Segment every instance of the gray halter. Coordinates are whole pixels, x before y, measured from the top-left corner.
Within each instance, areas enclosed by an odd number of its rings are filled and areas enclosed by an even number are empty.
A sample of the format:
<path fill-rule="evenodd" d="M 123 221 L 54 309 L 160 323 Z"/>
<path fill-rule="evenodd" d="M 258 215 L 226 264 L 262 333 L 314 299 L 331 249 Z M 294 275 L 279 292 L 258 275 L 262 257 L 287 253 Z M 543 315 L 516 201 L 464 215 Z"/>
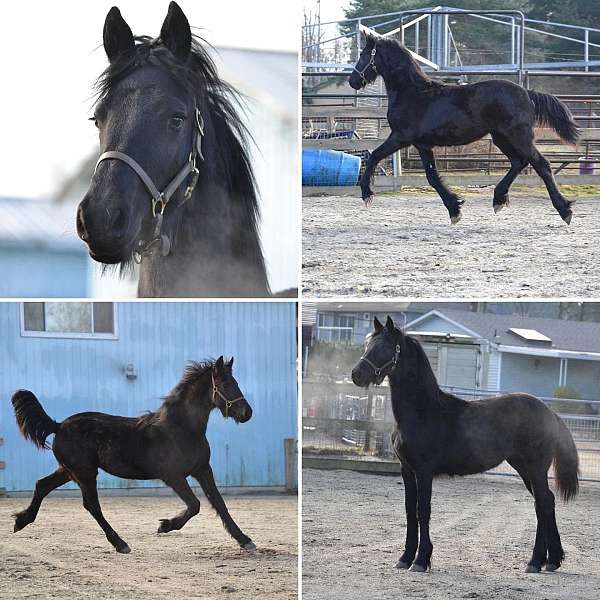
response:
<path fill-rule="evenodd" d="M 352 71 L 356 71 L 360 76 L 364 86 L 365 86 L 369 83 L 364 75 L 368 68 L 372 67 L 375 73 L 378 74 L 378 72 L 374 60 L 376 53 L 376 46 L 371 51 L 371 57 L 368 63 L 361 72 L 355 66 Z"/>
<path fill-rule="evenodd" d="M 187 162 L 165 188 L 161 193 L 151 178 L 139 163 L 127 154 L 119 151 L 107 151 L 100 155 L 95 167 L 95 171 L 103 160 L 119 160 L 128 165 L 139 177 L 152 197 L 152 214 L 154 225 L 152 239 L 146 242 L 139 240 L 138 245 L 134 253 L 134 260 L 139 264 L 145 255 L 152 254 L 155 248 L 159 248 L 161 256 L 167 256 L 170 252 L 171 245 L 169 239 L 165 234 L 161 234 L 164 210 L 173 195 L 191 174 L 182 202 L 177 206 L 182 206 L 192 195 L 198 180 L 199 171 L 196 165 L 196 158 L 204 160 L 202 152 L 202 140 L 204 133 L 204 122 L 200 112 L 196 106 L 195 111 L 195 120 L 192 147 Z"/>

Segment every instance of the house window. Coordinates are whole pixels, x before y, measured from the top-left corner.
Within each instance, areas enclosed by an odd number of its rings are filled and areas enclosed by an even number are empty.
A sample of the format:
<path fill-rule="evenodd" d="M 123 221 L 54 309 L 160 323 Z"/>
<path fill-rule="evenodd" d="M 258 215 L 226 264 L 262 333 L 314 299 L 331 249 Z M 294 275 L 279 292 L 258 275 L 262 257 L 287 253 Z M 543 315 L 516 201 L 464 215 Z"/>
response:
<path fill-rule="evenodd" d="M 318 326 L 318 339 L 330 342 L 352 342 L 355 317 L 348 315 L 341 315 L 337 313 L 330 315 L 319 313 Z"/>
<path fill-rule="evenodd" d="M 114 302 L 24 302 L 22 306 L 22 335 L 33 337 L 73 337 L 111 339 L 116 339 L 116 324 Z"/>

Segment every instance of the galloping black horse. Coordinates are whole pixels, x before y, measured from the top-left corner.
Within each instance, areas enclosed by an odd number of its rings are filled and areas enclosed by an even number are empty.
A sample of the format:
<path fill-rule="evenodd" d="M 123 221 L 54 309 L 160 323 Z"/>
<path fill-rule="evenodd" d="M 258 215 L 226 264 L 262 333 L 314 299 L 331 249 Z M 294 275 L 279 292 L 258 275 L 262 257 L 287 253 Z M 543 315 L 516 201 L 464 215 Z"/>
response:
<path fill-rule="evenodd" d="M 104 46 L 110 64 L 97 83 L 99 95 L 93 119 L 99 130 L 101 153 L 89 190 L 77 210 L 77 231 L 87 244 L 92 258 L 104 264 L 120 264 L 122 271 L 130 267 L 133 259 L 141 262 L 138 296 L 163 297 L 269 296 L 270 291 L 258 232 L 259 210 L 254 177 L 247 149 L 247 131 L 237 111 L 238 94 L 218 76 L 215 65 L 207 52 L 191 32 L 187 19 L 176 2 L 171 2 L 159 38 L 135 37 L 115 6 L 108 12 L 104 27 Z"/>
<path fill-rule="evenodd" d="M 545 563 L 547 571 L 556 571 L 565 557 L 556 523 L 554 496 L 548 486 L 547 475 L 550 465 L 554 463 L 557 489 L 566 502 L 578 493 L 578 454 L 570 432 L 560 418 L 535 397 L 524 394 L 512 394 L 468 402 L 440 389 L 426 355 L 418 341 L 396 328 L 389 316 L 385 328 L 375 317 L 374 328 L 363 356 L 352 372 L 352 380 L 358 386 L 381 383 L 387 375 L 390 387 L 392 408 L 397 425 L 392 437 L 394 449 L 402 465 L 407 523 L 405 550 L 397 563 L 396 568 L 424 571 L 429 567 L 433 548 L 429 534 L 430 507 L 433 477 L 440 474 L 459 475 L 478 473 L 491 469 L 505 460 L 518 472 L 535 501 L 537 529 L 533 553 L 526 572 L 539 572 Z"/>
<path fill-rule="evenodd" d="M 460 221 L 462 200 L 445 186 L 436 169 L 433 147 L 469 144 L 490 133 L 494 143 L 508 158 L 511 164 L 510 170 L 494 189 L 493 208 L 496 213 L 509 204 L 508 189 L 520 172 L 529 164 L 544 181 L 553 205 L 565 222 L 570 223 L 572 216 L 571 203 L 558 190 L 549 164 L 535 146 L 533 128 L 536 123 L 550 125 L 565 142 L 576 143 L 578 130 L 567 107 L 554 96 L 524 89 L 507 80 L 493 80 L 464 85 L 451 85 L 428 78 L 406 48 L 395 40 L 366 33 L 366 44 L 349 79 L 350 85 L 357 90 L 372 82 L 381 74 L 385 82 L 388 98 L 387 116 L 391 130 L 388 139 L 372 152 L 360 183 L 363 201 L 369 207 L 375 196 L 370 186 L 375 168 L 381 160 L 404 147 L 414 145 L 419 152 L 429 184 L 437 191 L 448 211 L 452 224 Z"/>
<path fill-rule="evenodd" d="M 200 512 L 200 503 L 186 481 L 189 475 L 198 480 L 207 498 L 222 520 L 227 531 L 243 549 L 252 550 L 256 545 L 241 531 L 230 515 L 216 486 L 210 464 L 210 449 L 206 436 L 207 424 L 211 410 L 218 408 L 225 418 L 230 417 L 240 424 L 251 419 L 252 409 L 244 398 L 232 373 L 233 358 L 226 364 L 221 356 L 217 361 L 191 363 L 180 381 L 165 399 L 159 410 L 137 418 L 122 417 L 92 412 L 76 414 L 59 423 L 49 417 L 33 393 L 25 390 L 17 391 L 12 397 L 17 423 L 22 434 L 40 448 L 47 448 L 46 437 L 55 433 L 52 450 L 60 465 L 55 472 L 37 481 L 30 505 L 15 515 L 15 532 L 34 522 L 43 499 L 53 490 L 73 479 L 81 489 L 84 506 L 98 523 L 117 552 L 130 553 L 130 547 L 112 528 L 101 512 L 96 485 L 98 469 L 126 479 L 159 479 L 173 489 L 186 505 L 186 509 L 174 517 L 160 520 L 159 534 L 181 529 L 189 519 Z"/>

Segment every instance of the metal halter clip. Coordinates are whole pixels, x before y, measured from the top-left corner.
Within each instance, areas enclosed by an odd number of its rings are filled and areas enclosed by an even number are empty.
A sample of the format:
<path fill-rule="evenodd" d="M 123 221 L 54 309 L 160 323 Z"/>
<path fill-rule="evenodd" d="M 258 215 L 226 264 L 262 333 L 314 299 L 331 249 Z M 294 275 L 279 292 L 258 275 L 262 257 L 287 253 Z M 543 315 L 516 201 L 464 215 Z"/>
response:
<path fill-rule="evenodd" d="M 205 160 L 202 151 L 202 139 L 204 135 L 204 121 L 202 116 L 198 108 L 196 108 L 196 124 L 198 131 L 199 135 L 197 137 L 196 144 L 196 148 L 199 158 L 203 161 Z"/>
<path fill-rule="evenodd" d="M 166 201 L 162 193 L 158 199 L 152 198 L 152 214 L 155 219 L 158 215 L 162 216 L 166 206 Z M 157 206 L 160 207 L 157 212 Z"/>

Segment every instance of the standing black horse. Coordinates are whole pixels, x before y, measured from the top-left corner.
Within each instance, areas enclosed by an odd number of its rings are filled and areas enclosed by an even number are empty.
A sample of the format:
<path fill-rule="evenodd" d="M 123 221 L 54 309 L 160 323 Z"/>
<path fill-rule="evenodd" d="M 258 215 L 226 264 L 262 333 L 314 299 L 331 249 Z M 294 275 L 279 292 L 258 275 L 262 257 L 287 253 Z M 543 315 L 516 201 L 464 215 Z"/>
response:
<path fill-rule="evenodd" d="M 76 414 L 59 423 L 49 417 L 33 393 L 25 390 L 17 391 L 12 397 L 17 423 L 22 434 L 40 448 L 47 448 L 46 437 L 55 433 L 52 450 L 60 466 L 55 472 L 37 481 L 30 505 L 15 515 L 15 532 L 34 522 L 43 499 L 53 490 L 72 480 L 81 488 L 84 506 L 96 520 L 117 552 L 130 553 L 130 547 L 113 529 L 103 516 L 98 497 L 96 483 L 98 469 L 126 479 L 159 479 L 174 490 L 186 505 L 186 509 L 174 517 L 160 520 L 159 534 L 181 529 L 189 519 L 200 512 L 200 503 L 185 479 L 190 475 L 198 480 L 207 498 L 222 520 L 227 531 L 243 549 L 252 550 L 256 545 L 241 531 L 230 515 L 215 483 L 210 465 L 210 449 L 206 436 L 207 423 L 212 410 L 217 407 L 225 418 L 230 417 L 240 424 L 251 419 L 252 409 L 244 398 L 232 373 L 233 358 L 226 364 L 221 356 L 217 361 L 192 363 L 158 410 L 138 418 L 123 417 L 91 412 Z"/>
<path fill-rule="evenodd" d="M 565 222 L 570 223 L 572 216 L 571 203 L 558 190 L 549 164 L 535 146 L 533 128 L 536 123 L 549 125 L 567 142 L 576 143 L 578 130 L 567 107 L 554 96 L 524 89 L 507 80 L 493 80 L 464 85 L 451 85 L 428 78 L 406 48 L 395 40 L 367 34 L 365 46 L 349 80 L 350 85 L 357 90 L 374 81 L 379 74 L 383 77 L 388 95 L 387 117 L 391 130 L 388 139 L 372 152 L 360 183 L 363 201 L 369 206 L 375 195 L 370 186 L 375 168 L 381 160 L 404 147 L 414 145 L 419 152 L 429 184 L 437 191 L 448 211 L 452 224 L 460 221 L 462 200 L 445 186 L 436 168 L 433 147 L 469 144 L 490 133 L 494 143 L 509 159 L 512 168 L 494 189 L 493 208 L 496 213 L 509 204 L 509 187 L 520 173 L 529 163 L 544 182 L 553 205 Z"/>
<path fill-rule="evenodd" d="M 526 572 L 539 572 L 545 563 L 547 571 L 556 571 L 565 557 L 556 523 L 554 496 L 548 486 L 547 475 L 550 465 L 554 463 L 557 489 L 566 502 L 578 493 L 578 454 L 570 432 L 560 418 L 536 398 L 525 394 L 512 394 L 475 401 L 466 401 L 440 390 L 425 352 L 417 340 L 400 332 L 389 316 L 385 327 L 375 318 L 374 331 L 369 340 L 363 356 L 352 372 L 352 381 L 359 386 L 381 383 L 387 375 L 390 387 L 392 408 L 397 426 L 392 436 L 393 446 L 402 466 L 407 524 L 405 549 L 397 564 L 396 568 L 424 571 L 429 567 L 433 548 L 429 534 L 430 507 L 433 477 L 437 475 L 463 475 L 483 472 L 493 468 L 505 460 L 518 472 L 535 501 L 537 529 L 533 553 Z"/>
<path fill-rule="evenodd" d="M 171 1 L 159 38 L 135 37 L 115 6 L 108 12 L 104 27 L 104 46 L 110 64 L 97 83 L 99 95 L 93 119 L 99 130 L 101 153 L 89 190 L 77 210 L 77 229 L 81 239 L 87 243 L 91 257 L 104 264 L 120 264 L 122 270 L 130 267 L 133 259 L 141 262 L 139 297 L 268 296 L 270 292 L 258 231 L 259 212 L 255 182 L 247 149 L 247 131 L 236 110 L 237 93 L 218 76 L 214 63 L 199 41 L 192 36 L 188 21 L 178 5 Z"/>

